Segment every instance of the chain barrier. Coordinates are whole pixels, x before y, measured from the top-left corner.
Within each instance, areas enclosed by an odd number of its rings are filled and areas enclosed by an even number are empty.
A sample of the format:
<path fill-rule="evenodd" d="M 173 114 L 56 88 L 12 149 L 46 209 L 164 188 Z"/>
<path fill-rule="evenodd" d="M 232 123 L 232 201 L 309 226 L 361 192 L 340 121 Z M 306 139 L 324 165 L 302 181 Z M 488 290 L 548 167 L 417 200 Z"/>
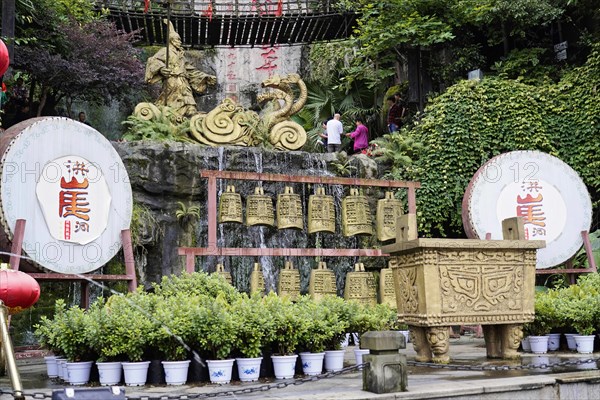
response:
<path fill-rule="evenodd" d="M 346 373 L 358 371 L 369 363 L 363 363 L 344 368 L 341 370 L 298 379 L 272 383 L 247 388 L 206 393 L 193 393 L 173 395 L 162 395 L 154 396 L 150 395 L 126 396 L 127 400 L 167 400 L 198 399 L 214 398 L 228 396 L 234 396 L 268 391 L 272 389 L 281 389 L 291 386 L 297 386 L 309 382 L 313 382 L 337 376 Z M 557 367 L 564 367 L 595 363 L 600 362 L 600 358 L 588 358 L 590 359 L 573 360 L 549 363 L 518 365 L 472 365 L 450 364 L 440 364 L 427 362 L 407 361 L 407 366 L 466 371 L 506 371 L 523 370 L 546 369 Z M 42 392 L 23 392 L 24 398 L 39 399 L 51 399 L 53 395 Z M 12 396 L 16 399 L 17 397 L 13 391 L 0 388 L 0 395 L 8 395 Z"/>
<path fill-rule="evenodd" d="M 572 361 L 566 361 L 551 363 L 532 364 L 520 365 L 472 365 L 450 364 L 440 364 L 427 362 L 407 361 L 407 365 L 411 366 L 432 368 L 433 369 L 444 369 L 466 371 L 501 371 L 522 370 L 545 369 L 564 366 L 573 366 L 585 364 L 596 363 L 600 362 L 600 358 L 592 358 L 590 359 L 584 359 Z"/>

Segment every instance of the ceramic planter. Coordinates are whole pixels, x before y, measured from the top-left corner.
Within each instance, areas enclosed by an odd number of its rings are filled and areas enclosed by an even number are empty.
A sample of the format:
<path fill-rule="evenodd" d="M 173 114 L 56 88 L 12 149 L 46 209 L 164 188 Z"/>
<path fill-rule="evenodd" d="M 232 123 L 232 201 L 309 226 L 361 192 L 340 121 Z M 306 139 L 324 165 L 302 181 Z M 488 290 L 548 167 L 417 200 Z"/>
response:
<path fill-rule="evenodd" d="M 325 350 L 325 371 L 330 372 L 338 371 L 343 369 L 343 365 L 345 350 Z"/>
<path fill-rule="evenodd" d="M 523 351 L 524 352 L 531 352 L 531 348 L 529 340 L 529 337 L 526 337 L 522 339 L 521 343 Z"/>
<path fill-rule="evenodd" d="M 274 370 L 274 374 L 276 379 L 286 379 L 293 378 L 295 373 L 295 366 L 298 355 L 290 355 L 288 356 L 271 356 L 273 364 Z"/>
<path fill-rule="evenodd" d="M 182 385 L 186 383 L 188 374 L 189 367 L 191 360 L 184 360 L 182 361 L 162 361 L 163 366 L 165 375 L 165 381 L 167 385 Z"/>
<path fill-rule="evenodd" d="M 257 381 L 260 375 L 260 368 L 262 360 L 262 356 L 257 358 L 236 358 L 236 360 L 240 381 L 245 382 Z"/>
<path fill-rule="evenodd" d="M 537 354 L 543 354 L 547 353 L 548 349 L 548 343 L 549 337 L 547 336 L 529 336 L 529 341 L 531 349 L 531 352 Z"/>
<path fill-rule="evenodd" d="M 148 372 L 150 361 L 144 361 L 140 362 L 123 362 L 122 364 L 124 372 L 124 378 L 126 386 L 142 386 L 146 384 Z"/>
<path fill-rule="evenodd" d="M 547 335 L 549 337 L 548 344 L 548 350 L 551 351 L 555 351 L 559 349 L 560 345 L 560 338 L 561 334 L 559 333 L 551 333 Z"/>
<path fill-rule="evenodd" d="M 55 356 L 45 356 L 44 359 L 46 363 L 47 370 L 47 374 L 49 378 L 54 378 L 58 377 L 58 370 L 57 357 Z"/>
<path fill-rule="evenodd" d="M 568 349 L 572 351 L 576 351 L 577 350 L 575 341 L 574 337 L 578 335 L 575 333 L 566 333 L 565 336 L 567 341 Z"/>
<path fill-rule="evenodd" d="M 210 381 L 213 383 L 224 384 L 228 384 L 231 380 L 233 365 L 235 359 L 228 359 L 226 360 L 207 360 Z"/>
<path fill-rule="evenodd" d="M 325 354 L 324 352 L 318 353 L 302 352 L 300 355 L 304 374 L 312 376 L 321 374 L 323 367 L 323 363 Z"/>
<path fill-rule="evenodd" d="M 595 335 L 576 335 L 574 337 L 576 344 L 577 352 L 583 354 L 589 354 L 593 352 L 594 347 L 594 343 Z"/>
<path fill-rule="evenodd" d="M 67 367 L 69 384 L 73 385 L 83 385 L 89 383 L 90 374 L 93 362 L 94 361 L 86 361 L 84 362 L 70 362 L 66 363 Z"/>
<path fill-rule="evenodd" d="M 96 364 L 98 368 L 100 385 L 105 386 L 117 385 L 121 382 L 122 374 L 122 367 L 121 362 L 97 362 Z"/>
<path fill-rule="evenodd" d="M 368 354 L 369 354 L 370 350 L 368 349 L 361 349 L 356 348 L 354 351 L 356 363 L 358 365 L 363 363 L 363 355 Z"/>

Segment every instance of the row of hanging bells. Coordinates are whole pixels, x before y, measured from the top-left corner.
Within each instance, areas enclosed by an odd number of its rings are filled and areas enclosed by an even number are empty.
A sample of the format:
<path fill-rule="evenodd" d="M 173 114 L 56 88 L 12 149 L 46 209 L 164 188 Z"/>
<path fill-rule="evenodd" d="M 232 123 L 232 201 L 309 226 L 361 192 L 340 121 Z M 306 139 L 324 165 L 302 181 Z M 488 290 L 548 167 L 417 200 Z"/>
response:
<path fill-rule="evenodd" d="M 276 212 L 271 197 L 264 194 L 263 187 L 256 187 L 255 192 L 247 197 L 246 218 L 246 226 L 275 226 L 275 212 L 278 229 L 295 229 L 302 230 L 304 226 L 304 216 L 301 196 L 293 191 L 292 187 L 286 186 L 284 192 L 277 196 Z M 342 199 L 342 231 L 344 236 L 373 235 L 373 223 L 367 196 L 361 195 L 357 189 L 350 189 L 350 195 Z M 325 188 L 319 187 L 314 194 L 309 197 L 308 208 L 308 233 L 326 232 L 336 233 L 334 196 L 325 194 Z M 396 235 L 396 219 L 402 215 L 402 202 L 394 198 L 393 192 L 386 192 L 385 198 L 378 200 L 376 222 L 378 240 L 383 241 L 395 239 Z M 243 223 L 242 202 L 240 194 L 236 192 L 234 185 L 228 185 L 225 192 L 220 197 L 218 216 L 218 223 Z"/>

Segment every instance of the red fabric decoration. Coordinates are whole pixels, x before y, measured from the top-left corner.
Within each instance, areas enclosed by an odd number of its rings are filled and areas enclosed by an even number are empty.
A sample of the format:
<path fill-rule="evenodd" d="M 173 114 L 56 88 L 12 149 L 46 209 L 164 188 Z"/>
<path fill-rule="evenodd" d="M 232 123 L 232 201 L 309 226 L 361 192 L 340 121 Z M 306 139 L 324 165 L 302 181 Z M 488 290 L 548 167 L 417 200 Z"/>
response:
<path fill-rule="evenodd" d="M 212 20 L 213 12 L 213 8 L 212 3 L 209 3 L 208 8 L 204 11 L 202 15 L 208 17 L 210 23 Z"/>
<path fill-rule="evenodd" d="M 40 297 L 40 287 L 36 280 L 26 273 L 8 269 L 0 270 L 0 298 L 7 307 L 10 314 L 15 314 L 34 305 Z"/>
<path fill-rule="evenodd" d="M 9 55 L 8 50 L 5 44 L 1 39 L 0 41 L 0 76 L 4 75 L 4 74 L 7 70 L 9 66 Z"/>
<path fill-rule="evenodd" d="M 144 13 L 147 13 L 150 7 L 150 0 L 144 0 Z"/>
<path fill-rule="evenodd" d="M 7 90 L 6 84 L 3 82 L 2 83 L 2 92 L 6 92 Z"/>
<path fill-rule="evenodd" d="M 283 7 L 282 0 L 278 0 L 278 3 L 275 15 L 278 17 L 282 16 L 283 12 Z"/>

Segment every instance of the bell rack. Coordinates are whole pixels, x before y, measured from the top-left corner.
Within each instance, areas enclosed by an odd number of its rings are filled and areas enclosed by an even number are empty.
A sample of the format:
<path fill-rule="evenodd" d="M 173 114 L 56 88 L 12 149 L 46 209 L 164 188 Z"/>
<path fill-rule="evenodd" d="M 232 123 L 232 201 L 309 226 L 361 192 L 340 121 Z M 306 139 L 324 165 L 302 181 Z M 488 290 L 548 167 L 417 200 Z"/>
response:
<path fill-rule="evenodd" d="M 218 247 L 217 234 L 217 179 L 285 182 L 351 186 L 364 186 L 388 188 L 404 188 L 408 190 L 407 200 L 409 213 L 416 213 L 416 189 L 420 188 L 420 182 L 410 181 L 394 181 L 371 179 L 347 178 L 319 176 L 308 176 L 265 173 L 255 173 L 231 171 L 201 170 L 199 175 L 208 180 L 207 208 L 208 212 L 208 247 L 204 248 L 192 247 L 178 247 L 178 255 L 186 257 L 186 271 L 190 273 L 195 271 L 195 256 L 270 256 L 293 257 L 354 257 L 358 256 L 375 257 L 389 256 L 380 249 L 337 249 L 315 248 L 242 248 Z"/>

